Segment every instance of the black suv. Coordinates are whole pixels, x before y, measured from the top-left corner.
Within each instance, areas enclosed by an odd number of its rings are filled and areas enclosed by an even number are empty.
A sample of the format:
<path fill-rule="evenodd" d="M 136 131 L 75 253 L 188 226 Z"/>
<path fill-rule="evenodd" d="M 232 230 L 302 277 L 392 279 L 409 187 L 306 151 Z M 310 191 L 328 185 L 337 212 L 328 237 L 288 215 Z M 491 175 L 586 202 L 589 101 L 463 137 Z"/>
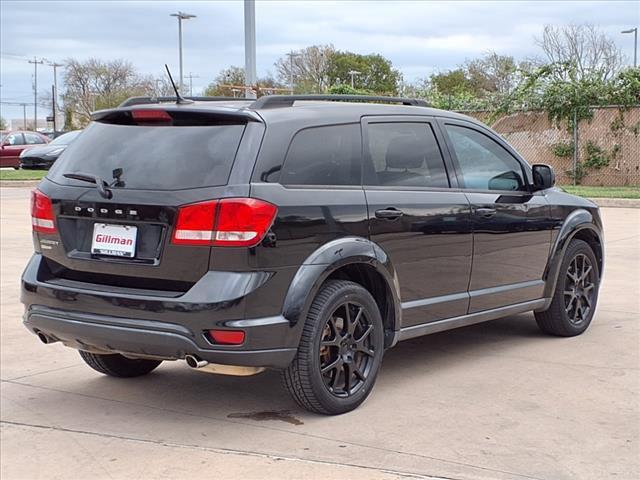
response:
<path fill-rule="evenodd" d="M 285 386 L 300 405 L 318 413 L 335 414 L 355 409 L 371 392 L 386 349 L 410 338 L 533 310 L 543 332 L 568 337 L 585 332 L 594 314 L 603 267 L 602 225 L 597 205 L 554 188 L 554 172 L 546 165 L 529 166 L 503 139 L 478 121 L 463 115 L 428 108 L 422 101 L 398 98 L 323 96 L 267 96 L 257 100 L 215 99 L 175 102 L 144 98 L 130 99 L 118 108 L 96 112 L 84 133 L 65 151 L 31 197 L 35 252 L 22 277 L 22 300 L 26 308 L 23 323 L 45 343 L 59 342 L 77 349 L 88 365 L 104 374 L 125 377 L 147 374 L 165 360 L 181 360 L 202 371 L 248 375 L 270 368 L 282 369 Z"/>

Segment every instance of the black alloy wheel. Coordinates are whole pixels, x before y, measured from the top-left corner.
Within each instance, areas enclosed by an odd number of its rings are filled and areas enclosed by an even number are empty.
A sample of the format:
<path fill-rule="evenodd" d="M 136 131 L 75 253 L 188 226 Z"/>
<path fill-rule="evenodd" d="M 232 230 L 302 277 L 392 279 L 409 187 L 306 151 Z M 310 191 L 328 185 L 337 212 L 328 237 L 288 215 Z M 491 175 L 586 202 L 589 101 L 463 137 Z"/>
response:
<path fill-rule="evenodd" d="M 338 306 L 327 320 L 323 329 L 320 351 L 320 366 L 323 379 L 326 387 L 334 396 L 343 397 L 353 395 L 362 387 L 371 371 L 376 347 L 373 342 L 372 333 L 375 327 L 368 318 L 363 306 L 352 302 L 346 302 Z"/>
<path fill-rule="evenodd" d="M 590 259 L 584 254 L 580 253 L 573 257 L 566 272 L 564 294 L 565 304 L 565 308 L 569 321 L 575 325 L 579 325 L 588 319 L 595 299 L 596 286 L 595 283 L 595 268 Z"/>
<path fill-rule="evenodd" d="M 329 280 L 320 289 L 313 300 L 305 321 L 297 354 L 292 362 L 282 375 L 284 385 L 297 403 L 310 411 L 323 414 L 341 414 L 355 409 L 367 398 L 373 387 L 381 364 L 384 351 L 384 335 L 382 317 L 379 307 L 369 291 L 359 284 L 344 280 Z"/>
<path fill-rule="evenodd" d="M 585 242 L 581 240 L 572 240 L 567 247 L 561 266 L 551 302 L 547 310 L 535 313 L 535 318 L 540 329 L 544 332 L 552 335 L 569 337 L 581 334 L 589 327 L 594 315 L 598 296 L 600 277 L 599 266 L 592 248 Z"/>

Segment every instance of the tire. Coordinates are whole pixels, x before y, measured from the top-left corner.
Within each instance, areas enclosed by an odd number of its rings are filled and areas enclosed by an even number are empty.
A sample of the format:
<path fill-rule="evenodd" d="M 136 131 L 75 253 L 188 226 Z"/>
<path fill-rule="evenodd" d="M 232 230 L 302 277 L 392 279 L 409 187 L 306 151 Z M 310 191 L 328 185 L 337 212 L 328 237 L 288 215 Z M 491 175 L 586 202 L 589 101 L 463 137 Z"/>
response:
<path fill-rule="evenodd" d="M 384 336 L 382 319 L 378 306 L 369 292 L 360 285 L 350 281 L 330 280 L 323 286 L 314 299 L 305 322 L 297 354 L 288 368 L 282 372 L 283 383 L 293 398 L 301 407 L 316 413 L 331 415 L 346 413 L 358 407 L 367 397 L 373 388 L 381 364 L 384 351 Z"/>
<path fill-rule="evenodd" d="M 119 354 L 96 354 L 83 351 L 79 351 L 80 355 L 87 365 L 99 372 L 114 377 L 136 377 L 148 374 L 161 364 L 161 360 L 139 359 L 131 359 Z"/>
<path fill-rule="evenodd" d="M 595 311 L 598 297 L 600 274 L 595 254 L 587 243 L 581 240 L 572 240 L 567 248 L 559 273 L 551 303 L 548 309 L 542 312 L 535 312 L 536 321 L 540 329 L 545 333 L 558 336 L 569 337 L 582 334 L 590 325 Z"/>

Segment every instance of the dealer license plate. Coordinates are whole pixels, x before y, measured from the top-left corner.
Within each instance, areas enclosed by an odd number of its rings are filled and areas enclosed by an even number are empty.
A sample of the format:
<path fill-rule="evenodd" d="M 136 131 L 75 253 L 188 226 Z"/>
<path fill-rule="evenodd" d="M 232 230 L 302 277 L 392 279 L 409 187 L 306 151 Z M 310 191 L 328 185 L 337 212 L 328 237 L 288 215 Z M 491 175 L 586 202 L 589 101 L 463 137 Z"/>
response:
<path fill-rule="evenodd" d="M 135 252 L 137 236 L 137 226 L 96 223 L 94 225 L 91 249 L 92 254 L 108 255 L 131 258 L 135 256 Z"/>

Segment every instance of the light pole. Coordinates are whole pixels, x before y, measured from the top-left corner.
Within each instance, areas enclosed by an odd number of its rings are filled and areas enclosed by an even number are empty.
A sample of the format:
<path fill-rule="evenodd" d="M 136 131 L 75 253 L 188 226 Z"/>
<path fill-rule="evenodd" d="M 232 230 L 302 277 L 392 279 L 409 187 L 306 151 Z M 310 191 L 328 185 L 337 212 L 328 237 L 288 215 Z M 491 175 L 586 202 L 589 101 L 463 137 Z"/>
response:
<path fill-rule="evenodd" d="M 634 33 L 634 62 L 633 64 L 635 69 L 637 66 L 637 59 L 638 37 L 638 28 L 636 27 L 631 29 L 621 31 L 622 34 Z"/>
<path fill-rule="evenodd" d="M 256 98 L 256 92 L 251 88 L 257 83 L 256 62 L 256 38 L 255 15 L 255 0 L 244 0 L 244 21 L 245 75 L 245 98 Z"/>
<path fill-rule="evenodd" d="M 301 54 L 291 51 L 285 55 L 289 56 L 290 63 L 290 91 L 292 95 L 294 92 L 294 82 L 293 65 L 293 61 L 294 57 L 298 57 L 302 56 Z"/>
<path fill-rule="evenodd" d="M 180 77 L 179 82 L 179 90 L 182 94 L 184 90 L 183 85 L 183 63 L 182 40 L 182 20 L 188 20 L 186 19 L 196 18 L 196 15 L 194 15 L 182 12 L 178 12 L 169 15 L 172 16 L 177 17 L 178 21 L 179 48 L 179 73 Z"/>
<path fill-rule="evenodd" d="M 347 73 L 351 76 L 351 88 L 354 89 L 355 89 L 354 84 L 354 77 L 357 75 L 361 75 L 359 74 L 363 73 L 355 70 L 351 70 Z"/>

